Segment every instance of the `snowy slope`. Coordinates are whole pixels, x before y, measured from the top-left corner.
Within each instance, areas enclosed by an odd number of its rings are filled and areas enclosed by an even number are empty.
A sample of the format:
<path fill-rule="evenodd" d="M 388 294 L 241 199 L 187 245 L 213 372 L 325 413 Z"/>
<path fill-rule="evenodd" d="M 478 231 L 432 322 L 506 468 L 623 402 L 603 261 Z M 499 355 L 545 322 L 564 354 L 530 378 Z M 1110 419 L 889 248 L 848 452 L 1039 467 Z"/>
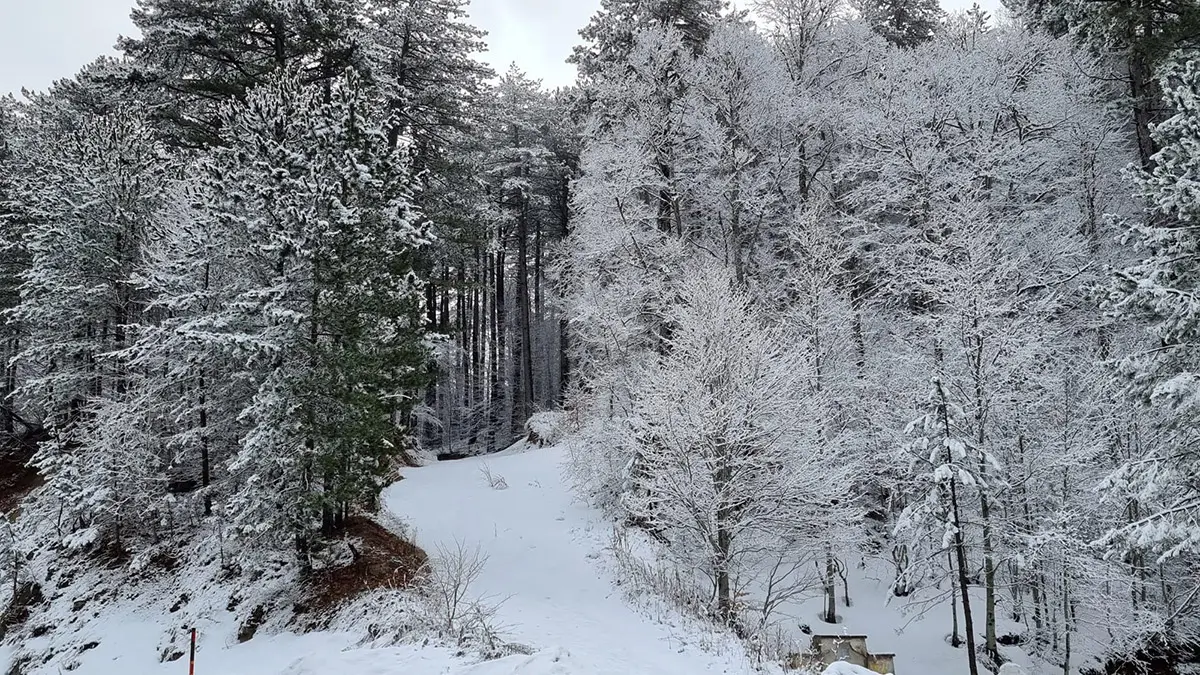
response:
<path fill-rule="evenodd" d="M 539 649 L 565 652 L 569 669 L 556 672 L 596 675 L 697 675 L 703 673 L 756 673 L 743 650 L 723 635 L 705 634 L 653 620 L 629 604 L 605 567 L 603 549 L 610 528 L 598 513 L 574 500 L 560 474 L 565 455 L 554 448 L 460 460 L 405 471 L 404 479 L 385 492 L 385 506 L 412 526 L 415 542 L 435 555 L 438 548 L 479 547 L 489 560 L 477 582 L 476 592 L 500 603 L 498 618 L 507 639 Z M 508 485 L 502 489 L 494 489 L 481 471 L 485 467 Z"/>
<path fill-rule="evenodd" d="M 66 655 L 82 675 L 169 675 L 187 672 L 186 658 L 163 664 L 164 632 L 172 636 L 171 649 L 184 647 L 183 623 L 194 617 L 202 629 L 197 672 L 230 675 L 640 675 L 744 674 L 776 671 L 774 666 L 758 670 L 735 639 L 662 608 L 663 603 L 629 600 L 611 572 L 611 525 L 599 512 L 576 501 L 561 474 L 566 455 L 556 448 L 524 450 L 524 446 L 502 454 L 440 463 L 404 471 L 404 479 L 384 491 L 384 507 L 408 523 L 416 542 L 436 557 L 439 549 L 478 548 L 488 560 L 471 593 L 498 605 L 496 620 L 504 640 L 529 646 L 532 656 L 518 655 L 482 663 L 463 651 L 430 644 L 369 648 L 352 624 L 334 624 L 347 632 L 320 632 L 303 635 L 263 633 L 243 645 L 236 641 L 239 617 L 221 609 L 190 618 L 164 610 L 169 597 L 147 600 L 145 594 L 103 606 L 80 625 L 84 637 L 99 644 L 86 652 Z M 895 651 L 900 675 L 958 675 L 966 671 L 964 652 L 945 644 L 950 625 L 949 606 L 936 603 L 915 614 L 889 595 L 885 567 L 848 558 L 852 607 L 839 606 L 842 622 L 831 626 L 818 622 L 819 597 L 787 607 L 788 625 L 808 624 L 818 633 L 867 633 L 872 651 Z M 0 647 L 0 673 L 7 672 L 11 650 Z M 1026 667 L 1034 666 L 1016 649 L 1006 653 Z M 57 661 L 33 673 L 58 673 Z"/>

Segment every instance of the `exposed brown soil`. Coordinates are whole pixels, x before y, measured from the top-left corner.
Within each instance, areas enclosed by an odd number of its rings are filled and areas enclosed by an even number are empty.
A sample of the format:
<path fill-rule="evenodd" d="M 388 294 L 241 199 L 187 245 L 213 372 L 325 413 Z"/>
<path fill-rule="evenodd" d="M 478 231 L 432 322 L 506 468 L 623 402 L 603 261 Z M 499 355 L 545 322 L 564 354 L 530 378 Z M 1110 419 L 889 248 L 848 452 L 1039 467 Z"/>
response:
<path fill-rule="evenodd" d="M 14 596 L 6 609 L 0 612 L 0 638 L 4 637 L 10 630 L 23 624 L 29 617 L 33 608 L 45 602 L 41 586 L 34 582 L 26 582 L 19 585 Z"/>
<path fill-rule="evenodd" d="M 428 560 L 427 554 L 414 544 L 403 539 L 377 523 L 365 517 L 353 517 L 348 520 L 340 536 L 354 541 L 355 560 L 347 566 L 314 572 L 309 582 L 313 594 L 309 607 L 318 611 L 328 611 L 361 594 L 374 590 L 407 588 L 414 584 Z"/>
<path fill-rule="evenodd" d="M 44 483 L 37 470 L 27 465 L 33 454 L 32 448 L 17 444 L 0 447 L 0 515 L 9 513 L 19 507 L 24 497 Z"/>

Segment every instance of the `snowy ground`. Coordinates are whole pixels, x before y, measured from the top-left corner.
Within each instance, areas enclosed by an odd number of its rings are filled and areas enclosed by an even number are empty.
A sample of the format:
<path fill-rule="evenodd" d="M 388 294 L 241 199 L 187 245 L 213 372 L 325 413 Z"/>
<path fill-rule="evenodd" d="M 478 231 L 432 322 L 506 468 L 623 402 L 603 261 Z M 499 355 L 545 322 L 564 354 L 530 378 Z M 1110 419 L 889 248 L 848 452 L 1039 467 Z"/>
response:
<path fill-rule="evenodd" d="M 384 492 L 384 507 L 406 523 L 415 541 L 435 557 L 441 549 L 476 548 L 488 559 L 470 594 L 498 606 L 495 621 L 504 640 L 526 646 L 532 653 L 482 663 L 454 649 L 417 645 L 367 649 L 354 621 L 339 621 L 335 627 L 348 632 L 320 632 L 301 635 L 264 631 L 246 644 L 236 642 L 239 615 L 226 611 L 221 596 L 202 607 L 196 599 L 176 614 L 169 591 L 131 590 L 106 603 L 67 615 L 78 645 L 97 644 L 65 653 L 26 672 L 30 675 L 54 675 L 69 670 L 86 675 L 179 675 L 187 671 L 187 658 L 161 663 L 164 651 L 186 651 L 185 624 L 199 623 L 201 634 L 197 674 L 240 675 L 686 675 L 778 672 L 775 666 L 757 669 L 743 647 L 728 635 L 686 618 L 645 597 L 631 600 L 615 578 L 610 550 L 612 526 L 600 513 L 576 501 L 561 473 L 566 456 L 560 449 L 529 449 L 521 444 L 504 453 L 404 470 L 404 478 Z M 819 597 L 786 608 L 798 639 L 801 623 L 820 633 L 868 634 L 871 651 L 894 651 L 899 675 L 958 675 L 966 670 L 964 652 L 945 643 L 950 624 L 949 607 L 942 603 L 915 617 L 889 594 L 886 564 L 852 557 L 848 561 L 852 607 L 838 607 L 843 622 L 831 626 L 818 622 Z M 0 647 L 0 673 L 7 672 L 13 648 Z M 1015 650 L 1005 652 L 1034 673 L 1042 672 Z M 203 589 L 203 581 L 174 579 L 182 588 Z M 66 633 L 65 624 L 40 641 Z M 401 623 L 386 611 L 388 625 Z"/>
<path fill-rule="evenodd" d="M 654 620 L 629 604 L 605 568 L 604 548 L 610 529 L 598 513 L 574 501 L 560 476 L 561 452 L 552 449 L 521 452 L 523 444 L 511 451 L 490 457 L 440 463 L 405 471 L 403 480 L 385 492 L 385 506 L 410 525 L 418 543 L 431 552 L 460 543 L 481 549 L 488 562 L 472 593 L 499 605 L 496 619 L 504 640 L 527 646 L 535 653 L 479 663 L 471 655 L 443 647 L 416 645 L 366 649 L 361 631 L 271 634 L 266 630 L 245 644 L 236 640 L 240 614 L 225 611 L 222 593 L 229 594 L 229 588 L 205 588 L 200 580 L 172 579 L 161 588 L 150 586 L 111 593 L 80 612 L 66 613 L 50 622 L 62 624 L 34 643 L 79 645 L 55 650 L 51 659 L 28 668 L 28 675 L 51 675 L 69 671 L 89 675 L 177 675 L 187 671 L 187 657 L 162 663 L 164 651 L 186 651 L 187 625 L 200 625 L 197 673 L 232 675 L 630 675 L 738 674 L 756 672 L 740 646 L 719 632 L 683 628 L 688 623 Z M 169 582 L 213 596 L 202 611 L 196 597 L 182 611 L 167 610 L 172 602 Z M 496 490 L 480 472 L 485 465 L 509 487 Z M 8 671 L 14 649 L 0 647 L 0 674 Z M 94 591 L 90 581 L 70 590 L 73 597 Z"/>
<path fill-rule="evenodd" d="M 756 672 L 742 649 L 722 634 L 699 634 L 683 627 L 683 622 L 660 622 L 631 606 L 608 572 L 603 551 L 611 530 L 599 514 L 574 500 L 560 474 L 565 455 L 557 449 L 536 450 L 460 460 L 406 471 L 405 479 L 385 492 L 385 506 L 412 526 L 416 542 L 435 556 L 438 548 L 478 547 L 488 558 L 474 591 L 499 605 L 497 618 L 507 639 L 563 656 L 562 669 L 550 672 L 578 675 L 660 675 Z M 508 486 L 502 489 L 494 488 L 484 475 L 484 467 Z"/>

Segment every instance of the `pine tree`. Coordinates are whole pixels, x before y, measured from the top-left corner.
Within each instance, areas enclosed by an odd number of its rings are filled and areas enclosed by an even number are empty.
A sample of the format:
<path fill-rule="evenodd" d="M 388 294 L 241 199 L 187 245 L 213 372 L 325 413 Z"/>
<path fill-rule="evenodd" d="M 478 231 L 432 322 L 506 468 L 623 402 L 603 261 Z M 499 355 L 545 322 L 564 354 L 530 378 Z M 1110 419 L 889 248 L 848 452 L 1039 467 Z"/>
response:
<path fill-rule="evenodd" d="M 635 36 L 642 30 L 668 28 L 677 30 L 683 35 L 685 44 L 694 52 L 699 51 L 728 3 L 723 0 L 602 0 L 600 9 L 579 33 L 585 44 L 575 47 L 569 61 L 576 64 L 583 82 L 590 81 L 606 68 L 625 63 L 633 49 Z"/>
<path fill-rule="evenodd" d="M 1108 0 L 1101 2 L 1078 0 L 1005 0 L 1006 6 L 1030 25 L 1058 35 L 1071 35 L 1100 54 L 1119 53 L 1124 61 L 1121 76 L 1125 79 L 1134 121 L 1134 133 L 1143 170 L 1149 170 L 1157 149 L 1150 128 L 1165 117 L 1158 106 L 1162 95 L 1154 72 L 1173 50 L 1200 47 L 1200 7 L 1192 0 L 1172 0 L 1151 3 L 1138 0 Z"/>
<path fill-rule="evenodd" d="M 1162 69 L 1159 83 L 1174 114 L 1154 129 L 1153 140 L 1160 149 L 1153 157 L 1153 169 L 1135 174 L 1148 210 L 1147 223 L 1133 226 L 1126 239 L 1140 252 L 1140 260 L 1123 270 L 1109 298 L 1111 310 L 1123 320 L 1146 322 L 1148 341 L 1120 363 L 1129 391 L 1154 413 L 1151 418 L 1164 429 L 1165 442 L 1121 464 L 1105 484 L 1116 504 L 1136 504 L 1139 516 L 1107 533 L 1106 540 L 1116 552 L 1143 551 L 1160 565 L 1200 555 L 1200 493 L 1193 478 L 1200 472 L 1200 457 L 1195 450 L 1194 429 L 1200 390 L 1200 359 L 1195 338 L 1200 319 L 1197 295 L 1200 290 L 1200 183 L 1200 52 L 1185 51 L 1175 54 Z"/>
<path fill-rule="evenodd" d="M 9 313 L 19 304 L 21 276 L 28 264 L 25 247 L 27 218 L 23 215 L 18 185 L 19 169 L 16 159 L 16 149 L 19 142 L 19 107 L 11 96 L 0 97 L 0 445 L 17 438 L 19 425 L 22 433 L 33 431 L 28 421 L 22 421 L 13 396 L 17 386 L 17 370 L 12 361 L 21 348 L 22 332 L 20 325 Z"/>
<path fill-rule="evenodd" d="M 481 118 L 477 103 L 482 94 L 485 80 L 493 73 L 472 56 L 484 50 L 484 32 L 467 22 L 467 0 L 393 0 L 373 5 L 368 9 L 364 32 L 366 63 L 372 80 L 389 99 L 389 108 L 402 122 L 393 132 L 411 135 L 417 150 L 416 169 L 435 165 L 448 144 L 454 141 L 456 132 L 465 132 Z"/>
<path fill-rule="evenodd" d="M 338 76 L 347 66 L 362 66 L 365 57 L 356 1 L 344 0 L 139 0 L 131 16 L 142 37 L 122 39 L 118 45 L 137 67 L 132 79 L 158 101 L 153 110 L 163 120 L 165 136 L 176 144 L 205 146 L 224 140 L 219 109 L 223 100 L 244 99 L 251 88 L 286 69 L 303 69 L 305 81 L 326 81 Z"/>
<path fill-rule="evenodd" d="M 233 329 L 210 337 L 244 354 L 240 370 L 223 375 L 253 381 L 254 390 L 238 417 L 246 426 L 239 450 L 229 463 L 232 485 L 226 508 L 237 531 L 248 536 L 273 533 L 291 535 L 304 555 L 319 534 L 330 535 L 356 507 L 372 503 L 393 458 L 403 450 L 403 434 L 394 424 L 406 420 L 413 391 L 423 383 L 424 352 L 419 311 L 420 284 L 413 271 L 418 248 L 430 242 L 426 225 L 412 206 L 411 182 L 404 147 L 389 147 L 387 120 L 378 105 L 378 94 L 350 70 L 339 78 L 313 85 L 290 73 L 251 91 L 245 104 L 227 104 L 222 113 L 223 126 L 231 132 L 231 145 L 216 151 L 207 172 L 205 193 L 213 202 L 212 223 L 235 252 L 229 260 L 239 271 L 208 324 Z"/>
<path fill-rule="evenodd" d="M 31 104 L 29 134 L 23 141 L 20 154 L 22 194 L 30 220 L 25 243 L 29 266 L 22 272 L 21 299 L 12 314 L 28 334 L 17 360 L 34 374 L 22 383 L 19 396 L 44 417 L 52 439 L 40 447 L 36 460 L 73 522 L 83 527 L 81 542 L 100 537 L 120 548 L 123 527 L 162 493 L 153 486 L 158 458 L 123 451 L 126 446 L 111 434 L 111 409 L 131 395 L 132 374 L 127 351 L 135 340 L 146 300 L 133 281 L 153 215 L 162 201 L 168 167 L 140 106 L 134 101 L 111 100 L 96 106 L 98 91 L 89 89 L 87 73 L 76 81 L 65 81 L 46 94 L 38 95 Z"/>
<path fill-rule="evenodd" d="M 897 47 L 910 48 L 918 46 L 932 39 L 941 27 L 945 14 L 936 0 L 862 0 L 858 8 L 871 29 Z"/>

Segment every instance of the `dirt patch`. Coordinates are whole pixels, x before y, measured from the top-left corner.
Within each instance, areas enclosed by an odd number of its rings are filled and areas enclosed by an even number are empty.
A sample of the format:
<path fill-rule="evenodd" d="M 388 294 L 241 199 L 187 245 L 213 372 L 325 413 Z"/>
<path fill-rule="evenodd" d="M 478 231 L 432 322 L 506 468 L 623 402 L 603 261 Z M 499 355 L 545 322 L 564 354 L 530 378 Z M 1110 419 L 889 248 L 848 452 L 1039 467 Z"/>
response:
<path fill-rule="evenodd" d="M 44 483 L 40 474 L 28 464 L 33 455 L 33 449 L 23 444 L 14 443 L 0 448 L 0 514 L 6 514 L 18 508 L 26 495 Z"/>
<path fill-rule="evenodd" d="M 354 559 L 350 564 L 335 568 L 313 572 L 308 584 L 312 595 L 306 607 L 322 612 L 334 609 L 344 602 L 368 591 L 407 588 L 413 585 L 428 562 L 428 556 L 423 550 L 370 519 L 355 517 L 348 520 L 344 530 L 338 535 L 353 545 Z"/>
<path fill-rule="evenodd" d="M 19 585 L 7 609 L 0 613 L 0 639 L 4 638 L 10 630 L 23 624 L 30 616 L 33 609 L 37 606 L 44 603 L 45 599 L 40 585 L 34 582 L 26 582 Z"/>
<path fill-rule="evenodd" d="M 247 619 L 239 628 L 237 639 L 239 643 L 244 643 L 253 639 L 259 629 L 265 621 L 267 617 L 267 613 L 264 606 L 258 605 L 251 613 Z"/>

